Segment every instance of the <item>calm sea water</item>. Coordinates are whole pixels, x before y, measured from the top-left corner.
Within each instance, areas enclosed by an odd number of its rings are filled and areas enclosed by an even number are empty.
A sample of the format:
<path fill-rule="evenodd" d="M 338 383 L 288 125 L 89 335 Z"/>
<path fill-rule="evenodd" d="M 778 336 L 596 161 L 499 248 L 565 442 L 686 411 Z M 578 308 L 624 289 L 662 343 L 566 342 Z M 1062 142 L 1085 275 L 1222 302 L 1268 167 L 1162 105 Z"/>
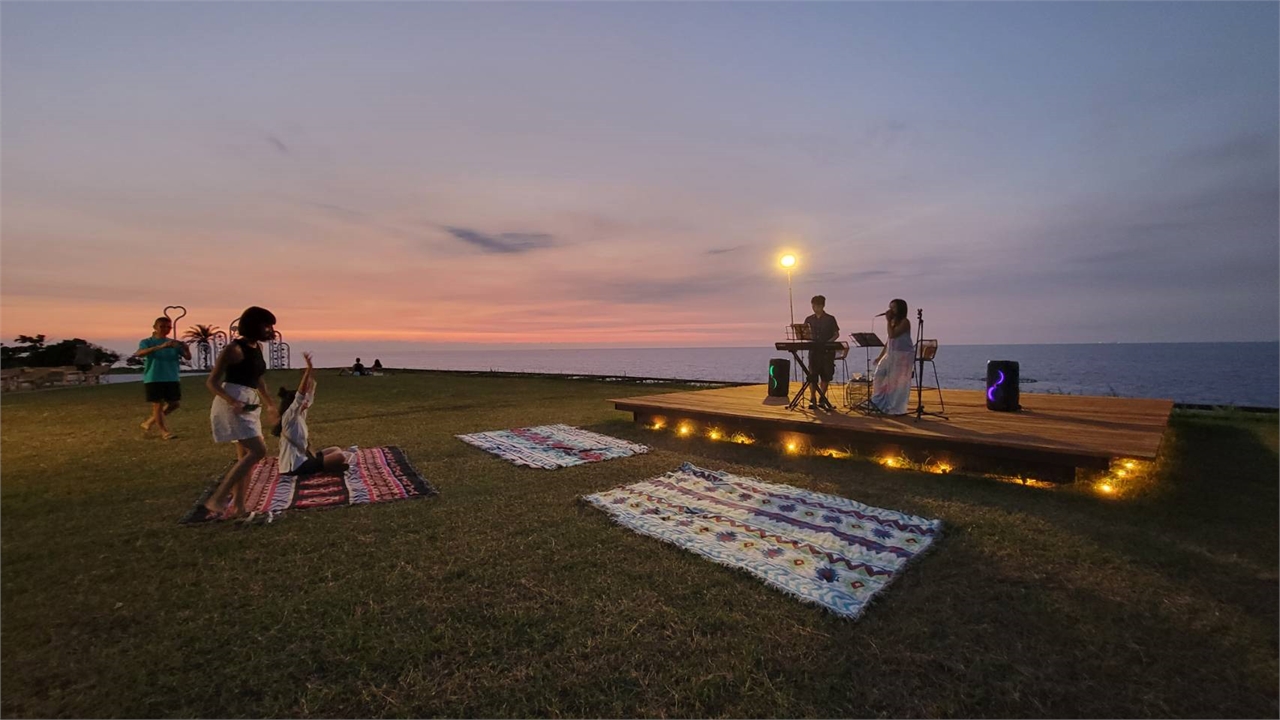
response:
<path fill-rule="evenodd" d="M 1280 343 L 1252 343 L 1021 345 L 942 346 L 936 358 L 938 376 L 944 388 L 983 389 L 987 360 L 1019 361 L 1023 391 L 1172 399 L 1179 402 L 1280 407 Z M 513 350 L 393 350 L 377 355 L 386 367 L 600 374 L 766 383 L 769 359 L 791 355 L 766 348 L 682 348 L 678 349 Z M 849 373 L 865 372 L 866 353 L 853 348 L 847 361 Z M 352 358 L 328 356 L 315 358 L 327 366 L 349 364 Z M 933 369 L 926 364 L 926 373 L 931 376 Z"/>
<path fill-rule="evenodd" d="M 1280 407 L 1280 343 L 1265 343 L 1120 344 L 943 346 L 936 357 L 937 371 L 943 388 L 983 389 L 987 360 L 1019 361 L 1023 392 L 1059 393 L 1172 399 L 1179 402 Z M 377 356 L 385 366 L 422 369 L 481 370 L 618 375 L 766 383 L 769 359 L 791 356 L 765 348 L 591 349 L 557 350 L 424 350 L 401 347 L 394 349 L 380 348 Z M 329 350 L 316 352 L 316 365 L 334 367 L 351 364 L 354 354 Z M 850 373 L 865 372 L 866 354 L 853 348 L 846 363 Z M 371 364 L 374 352 L 361 352 L 366 364 Z M 126 381 L 130 376 L 114 376 L 113 382 Z M 929 381 L 934 369 L 925 365 Z"/>

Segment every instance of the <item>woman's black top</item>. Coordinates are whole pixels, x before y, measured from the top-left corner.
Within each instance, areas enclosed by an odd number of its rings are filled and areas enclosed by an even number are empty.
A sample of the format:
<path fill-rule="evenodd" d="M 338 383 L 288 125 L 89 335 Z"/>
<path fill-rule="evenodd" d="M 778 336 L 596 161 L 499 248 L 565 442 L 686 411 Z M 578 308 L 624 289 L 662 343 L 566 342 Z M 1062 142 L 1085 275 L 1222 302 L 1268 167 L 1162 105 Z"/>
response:
<path fill-rule="evenodd" d="M 256 388 L 265 372 L 266 366 L 260 347 L 251 346 L 248 342 L 242 339 L 237 339 L 233 342 L 241 348 L 243 355 L 242 361 L 226 366 L 224 381 L 252 388 Z"/>

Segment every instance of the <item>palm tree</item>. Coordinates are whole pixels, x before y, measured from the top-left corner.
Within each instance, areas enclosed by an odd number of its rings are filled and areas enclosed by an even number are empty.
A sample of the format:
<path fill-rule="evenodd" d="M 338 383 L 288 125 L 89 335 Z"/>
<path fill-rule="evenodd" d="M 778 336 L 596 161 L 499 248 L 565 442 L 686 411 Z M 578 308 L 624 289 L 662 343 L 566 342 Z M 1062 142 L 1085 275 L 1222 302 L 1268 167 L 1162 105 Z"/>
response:
<path fill-rule="evenodd" d="M 220 330 L 217 326 L 197 324 L 187 330 L 183 336 L 184 340 L 196 343 L 198 366 L 203 369 L 207 369 L 212 366 L 213 357 L 213 340 Z"/>
<path fill-rule="evenodd" d="M 198 342 L 209 342 L 220 329 L 214 325 L 203 325 L 197 324 L 188 329 L 182 339 Z"/>

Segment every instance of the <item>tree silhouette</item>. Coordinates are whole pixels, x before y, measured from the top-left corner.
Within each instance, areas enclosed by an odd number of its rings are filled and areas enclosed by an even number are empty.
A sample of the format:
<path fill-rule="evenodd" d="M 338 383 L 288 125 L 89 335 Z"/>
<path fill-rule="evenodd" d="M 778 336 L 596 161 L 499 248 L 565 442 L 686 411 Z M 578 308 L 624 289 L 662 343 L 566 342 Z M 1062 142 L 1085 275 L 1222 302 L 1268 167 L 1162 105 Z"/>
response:
<path fill-rule="evenodd" d="M 88 346 L 94 349 L 94 364 L 112 364 L 120 359 L 120 355 L 112 351 L 79 338 L 65 340 L 46 346 L 46 335 L 41 334 L 36 336 L 19 335 L 15 340 L 15 345 L 0 345 L 0 365 L 6 368 L 15 367 L 56 367 L 76 365 L 77 350 L 82 346 Z"/>

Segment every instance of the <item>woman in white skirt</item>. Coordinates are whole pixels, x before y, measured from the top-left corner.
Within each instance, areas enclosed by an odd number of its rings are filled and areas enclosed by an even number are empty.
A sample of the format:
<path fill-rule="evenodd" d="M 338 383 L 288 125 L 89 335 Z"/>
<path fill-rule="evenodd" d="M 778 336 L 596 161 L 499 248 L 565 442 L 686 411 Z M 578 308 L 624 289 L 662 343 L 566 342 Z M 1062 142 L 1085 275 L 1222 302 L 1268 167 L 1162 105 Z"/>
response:
<path fill-rule="evenodd" d="M 206 384 L 214 398 L 210 416 L 214 442 L 236 442 L 237 462 L 205 501 L 204 508 L 212 516 L 236 517 L 245 514 L 245 485 L 250 471 L 267 453 L 262 430 L 261 407 L 265 404 L 269 413 L 269 423 L 274 424 L 278 412 L 272 396 L 267 390 L 264 378 L 266 367 L 260 343 L 270 341 L 274 334 L 275 316 L 268 310 L 254 306 L 244 311 L 238 322 L 238 338 L 226 347 L 217 359 Z"/>
<path fill-rule="evenodd" d="M 910 396 L 912 367 L 914 362 L 914 348 L 911 337 L 911 325 L 906 302 L 901 299 L 893 299 L 885 316 L 887 320 L 889 341 L 878 356 L 873 378 L 873 391 L 871 401 L 879 411 L 889 415 L 901 415 L 907 413 Z"/>

